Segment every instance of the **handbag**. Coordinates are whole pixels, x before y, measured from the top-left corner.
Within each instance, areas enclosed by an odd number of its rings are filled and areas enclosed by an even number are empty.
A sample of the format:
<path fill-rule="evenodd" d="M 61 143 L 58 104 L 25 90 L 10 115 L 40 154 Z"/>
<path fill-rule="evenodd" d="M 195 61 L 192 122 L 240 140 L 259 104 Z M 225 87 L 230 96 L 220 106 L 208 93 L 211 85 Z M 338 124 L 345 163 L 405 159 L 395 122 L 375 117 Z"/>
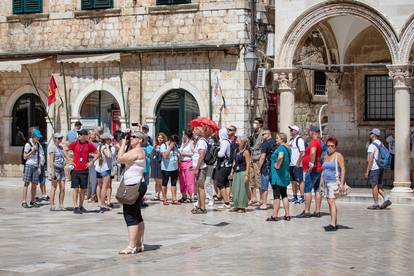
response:
<path fill-rule="evenodd" d="M 133 205 L 137 200 L 139 195 L 139 189 L 141 184 L 141 180 L 139 183 L 132 185 L 125 185 L 123 179 L 123 177 L 121 180 L 115 196 L 118 201 L 123 204 L 129 205 Z"/>
<path fill-rule="evenodd" d="M 338 199 L 338 197 L 343 197 L 347 196 L 351 192 L 351 188 L 348 186 L 346 182 L 344 182 L 344 190 L 342 193 L 340 188 L 341 180 L 339 176 L 339 172 L 337 158 L 337 153 L 335 153 L 335 167 L 336 173 L 335 171 L 337 189 L 335 189 L 335 195 Z"/>

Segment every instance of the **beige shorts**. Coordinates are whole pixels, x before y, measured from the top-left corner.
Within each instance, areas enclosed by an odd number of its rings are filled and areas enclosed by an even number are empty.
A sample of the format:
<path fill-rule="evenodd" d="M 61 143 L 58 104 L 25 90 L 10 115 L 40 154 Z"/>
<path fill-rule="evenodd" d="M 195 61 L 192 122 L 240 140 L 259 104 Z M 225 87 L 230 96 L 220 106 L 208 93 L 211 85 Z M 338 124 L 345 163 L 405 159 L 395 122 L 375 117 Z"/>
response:
<path fill-rule="evenodd" d="M 257 170 L 258 166 L 257 162 L 255 162 L 251 165 L 250 170 L 250 172 L 249 187 L 252 188 L 258 189 L 260 186 L 260 184 L 261 180 L 260 175 L 257 174 Z"/>
<path fill-rule="evenodd" d="M 203 189 L 205 184 L 207 173 L 207 167 L 203 169 L 200 169 L 199 174 L 196 178 L 196 181 L 197 187 L 202 187 Z"/>
<path fill-rule="evenodd" d="M 336 197 L 336 193 L 338 193 L 338 188 L 339 190 L 338 184 L 335 182 L 329 182 L 324 185 L 324 190 L 325 196 L 329 199 L 335 199 Z"/>

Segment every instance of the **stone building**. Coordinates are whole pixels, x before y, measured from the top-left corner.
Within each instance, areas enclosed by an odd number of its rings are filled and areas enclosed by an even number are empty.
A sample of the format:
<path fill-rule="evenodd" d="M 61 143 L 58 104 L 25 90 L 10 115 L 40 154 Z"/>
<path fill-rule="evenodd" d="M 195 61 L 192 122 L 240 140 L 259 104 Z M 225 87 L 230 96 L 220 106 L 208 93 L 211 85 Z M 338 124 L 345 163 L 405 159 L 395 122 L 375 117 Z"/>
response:
<path fill-rule="evenodd" d="M 231 122 L 237 126 L 241 134 L 249 132 L 251 85 L 243 58 L 246 45 L 250 42 L 250 11 L 249 2 L 244 0 L 86 0 L 9 0 L 0 2 L 0 105 L 2 124 L 0 151 L 0 175 L 21 175 L 20 162 L 21 146 L 28 137 L 28 127 L 38 126 L 50 141 L 53 131 L 66 132 L 75 121 L 81 120 L 87 129 L 100 125 L 111 131 L 136 123 L 149 125 L 152 132 L 179 133 L 188 126 L 188 121 L 198 116 L 211 117 L 223 125 Z M 256 5 L 261 24 L 273 33 L 272 26 L 274 22 L 267 19 L 274 9 L 269 8 L 269 2 L 259 0 Z M 47 107 L 48 86 L 51 75 L 57 80 L 58 94 L 56 103 Z"/>
<path fill-rule="evenodd" d="M 325 120 L 327 121 L 325 132 L 338 137 L 340 142 L 339 150 L 345 154 L 349 181 L 354 185 L 364 183 L 363 177 L 366 166 L 366 147 L 369 130 L 375 127 L 380 128 L 383 134 L 389 134 L 395 126 L 396 150 L 395 175 L 389 174 L 387 178 L 388 184 L 394 184 L 393 191 L 411 192 L 410 169 L 410 120 L 412 123 L 414 103 L 410 95 L 414 92 L 410 85 L 414 56 L 413 46 L 414 40 L 414 2 L 409 0 L 381 1 L 350 1 L 296 0 L 292 1 L 276 0 L 275 7 L 276 28 L 275 41 L 275 80 L 279 82 L 280 104 L 280 130 L 287 131 L 288 125 L 295 122 L 301 124 L 307 115 L 316 113 L 309 112 L 309 108 L 317 109 L 322 104 L 327 104 Z"/>

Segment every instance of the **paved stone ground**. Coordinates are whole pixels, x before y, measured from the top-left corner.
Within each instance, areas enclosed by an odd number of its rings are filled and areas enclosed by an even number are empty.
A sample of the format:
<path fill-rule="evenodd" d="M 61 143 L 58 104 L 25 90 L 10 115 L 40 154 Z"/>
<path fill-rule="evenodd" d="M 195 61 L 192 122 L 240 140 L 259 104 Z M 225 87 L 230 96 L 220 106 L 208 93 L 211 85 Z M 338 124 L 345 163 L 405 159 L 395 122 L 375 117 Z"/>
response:
<path fill-rule="evenodd" d="M 118 208 L 104 214 L 92 213 L 76 215 L 69 211 L 51 213 L 47 205 L 37 209 L 21 209 L 20 204 L 20 181 L 16 179 L 0 179 L 0 275 L 41 274 L 50 273 L 54 275 L 167 275 L 262 275 L 349 275 L 410 275 L 414 269 L 413 231 L 414 227 L 414 207 L 409 205 L 393 205 L 390 209 L 379 211 L 366 210 L 367 204 L 339 202 L 340 217 L 338 223 L 344 226 L 337 233 L 325 233 L 322 227 L 330 222 L 327 214 L 321 218 L 295 219 L 289 222 L 264 222 L 270 211 L 252 210 L 245 214 L 230 213 L 226 211 L 211 210 L 207 215 L 190 215 L 191 205 L 165 207 L 155 202 L 143 211 L 146 226 L 145 239 L 146 252 L 131 256 L 118 256 L 117 251 L 125 247 L 127 240 L 126 227 Z M 293 216 L 301 212 L 301 208 L 295 205 L 292 209 Z M 86 208 L 93 210 L 97 205 L 87 204 Z M 70 194 L 67 194 L 66 206 L 70 204 Z M 323 211 L 327 213 L 327 206 L 324 202 Z"/>

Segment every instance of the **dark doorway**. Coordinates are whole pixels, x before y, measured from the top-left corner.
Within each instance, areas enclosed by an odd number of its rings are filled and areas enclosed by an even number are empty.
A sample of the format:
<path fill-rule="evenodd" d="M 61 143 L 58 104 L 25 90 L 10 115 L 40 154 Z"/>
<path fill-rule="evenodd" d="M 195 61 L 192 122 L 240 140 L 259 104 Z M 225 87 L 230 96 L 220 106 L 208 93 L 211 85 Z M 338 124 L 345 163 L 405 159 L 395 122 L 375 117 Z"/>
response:
<path fill-rule="evenodd" d="M 189 128 L 189 123 L 192 119 L 197 118 L 200 114 L 199 108 L 197 103 L 194 97 L 188 92 L 184 90 L 179 89 L 169 91 L 166 95 L 164 95 L 158 104 L 156 112 L 156 133 L 163 132 L 169 137 L 174 134 L 178 134 L 180 137 L 183 130 Z"/>

